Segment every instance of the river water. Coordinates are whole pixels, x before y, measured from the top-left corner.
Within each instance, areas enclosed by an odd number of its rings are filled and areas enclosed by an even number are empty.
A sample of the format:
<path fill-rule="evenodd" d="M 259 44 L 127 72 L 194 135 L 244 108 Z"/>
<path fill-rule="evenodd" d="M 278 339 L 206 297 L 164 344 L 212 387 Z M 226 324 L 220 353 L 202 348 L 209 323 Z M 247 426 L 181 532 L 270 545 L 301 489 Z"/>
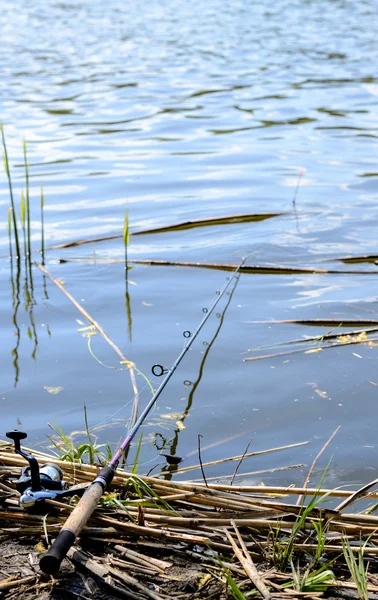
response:
<path fill-rule="evenodd" d="M 158 386 L 150 370 L 156 362 L 169 369 L 184 345 L 183 331 L 194 331 L 230 273 L 199 268 L 130 264 L 127 296 L 124 264 L 110 260 L 124 258 L 122 238 L 57 250 L 47 250 L 54 244 L 122 233 L 126 204 L 131 232 L 178 222 L 239 213 L 285 213 L 280 216 L 256 222 L 208 226 L 129 238 L 128 259 L 237 263 L 246 255 L 248 264 L 372 271 L 375 264 L 345 265 L 339 261 L 317 264 L 326 259 L 377 252 L 378 47 L 376 3 L 372 0 L 279 0 L 272 2 L 172 0 L 131 3 L 92 0 L 31 2 L 19 0 L 0 13 L 2 48 L 0 103 L 17 206 L 25 183 L 21 140 L 26 137 L 30 164 L 32 260 L 40 260 L 41 234 L 39 203 L 41 182 L 45 193 L 45 260 L 47 269 L 99 323 L 131 362 Z M 198 464 L 197 437 L 200 433 L 204 462 L 242 454 L 252 437 L 249 452 L 306 441 L 309 445 L 245 460 L 239 473 L 304 464 L 295 470 L 238 477 L 239 483 L 302 483 L 313 459 L 338 426 L 342 426 L 316 465 L 313 483 L 332 458 L 326 479 L 330 485 L 361 482 L 377 477 L 378 349 L 373 345 L 351 345 L 311 354 L 300 353 L 244 363 L 250 349 L 268 345 L 262 354 L 278 352 L 274 344 L 313 335 L 325 335 L 332 327 L 267 322 L 285 319 L 377 319 L 377 278 L 370 274 L 242 274 L 232 297 L 224 296 L 142 427 L 141 473 L 166 462 L 159 452 L 184 457 L 183 467 Z M 2 429 L 25 428 L 32 444 L 46 445 L 50 422 L 68 432 L 84 429 L 83 405 L 99 442 L 109 442 L 113 448 L 124 435 L 131 412 L 133 393 L 128 370 L 99 334 L 88 338 L 85 319 L 58 288 L 33 267 L 34 302 L 27 298 L 24 265 L 18 281 L 16 264 L 11 273 L 7 225 L 8 187 L 4 169 L 0 175 L 0 322 L 2 328 L 0 394 Z M 208 467 L 207 477 L 232 474 L 236 463 Z M 141 408 L 151 395 L 142 376 L 137 374 Z M 74 257 L 87 260 L 60 262 Z"/>

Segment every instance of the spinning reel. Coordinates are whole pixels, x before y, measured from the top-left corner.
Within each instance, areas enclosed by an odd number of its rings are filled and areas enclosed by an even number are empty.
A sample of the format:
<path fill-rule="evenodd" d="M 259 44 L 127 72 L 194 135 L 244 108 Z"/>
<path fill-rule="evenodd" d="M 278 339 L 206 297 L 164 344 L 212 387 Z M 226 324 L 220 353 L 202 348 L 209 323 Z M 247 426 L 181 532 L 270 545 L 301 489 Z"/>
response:
<path fill-rule="evenodd" d="M 84 494 L 86 487 L 68 488 L 68 483 L 63 480 L 63 473 L 60 467 L 52 463 L 46 463 L 40 467 L 37 459 L 31 453 L 21 449 L 21 440 L 27 438 L 27 433 L 15 430 L 6 433 L 6 436 L 14 441 L 14 451 L 28 461 L 29 465 L 22 468 L 21 474 L 16 484 L 17 491 L 21 494 L 19 500 L 20 507 L 24 509 L 32 508 L 36 504 L 48 499 L 54 499 Z"/>

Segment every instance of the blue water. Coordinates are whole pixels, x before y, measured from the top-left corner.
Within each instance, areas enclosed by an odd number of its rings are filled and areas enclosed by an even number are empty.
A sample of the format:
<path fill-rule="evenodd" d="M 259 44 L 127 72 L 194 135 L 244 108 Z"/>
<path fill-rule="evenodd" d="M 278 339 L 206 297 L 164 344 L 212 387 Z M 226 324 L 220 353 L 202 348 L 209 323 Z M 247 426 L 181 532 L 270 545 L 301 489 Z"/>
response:
<path fill-rule="evenodd" d="M 247 254 L 249 264 L 314 266 L 318 260 L 377 252 L 378 140 L 377 15 L 375 1 L 281 0 L 272 2 L 170 1 L 127 4 L 118 1 L 32 2 L 20 1 L 1 13 L 2 55 L 0 102 L 17 205 L 24 185 L 22 141 L 26 137 L 30 162 L 33 259 L 40 260 L 41 235 L 39 205 L 40 183 L 45 189 L 45 245 L 121 233 L 127 204 L 131 231 L 193 219 L 243 212 L 286 212 L 284 216 L 258 222 L 208 227 L 130 238 L 128 259 L 238 263 Z M 314 457 L 338 425 L 342 427 L 316 466 L 315 478 L 333 456 L 328 476 L 330 484 L 373 479 L 378 459 L 375 426 L 377 415 L 377 348 L 361 345 L 243 363 L 248 349 L 326 332 L 331 328 L 265 323 L 272 319 L 341 318 L 377 318 L 377 284 L 373 275 L 242 275 L 202 369 L 201 360 L 220 323 L 214 314 L 160 398 L 143 429 L 142 470 L 164 463 L 158 450 L 185 457 L 185 465 L 197 464 L 197 434 L 202 434 L 203 459 L 212 460 L 242 453 L 252 437 L 250 451 L 309 440 L 309 446 L 248 460 L 240 473 L 303 463 L 302 469 L 239 478 L 239 482 L 302 482 Z M 25 270 L 22 265 L 19 286 L 13 269 L 13 298 L 7 227 L 8 187 L 4 169 L 0 173 L 0 321 L 2 328 L 0 391 L 2 430 L 20 426 L 29 432 L 30 444 L 47 445 L 48 423 L 59 424 L 67 433 L 84 429 L 83 404 L 100 443 L 108 440 L 114 448 L 130 419 L 133 394 L 128 372 L 100 335 L 90 338 L 92 355 L 77 319 L 88 324 L 66 297 L 33 267 L 34 299 L 32 314 L 24 291 Z M 125 256 L 121 239 L 46 252 L 46 267 L 101 325 L 129 359 L 150 378 L 152 364 L 171 365 L 184 345 L 183 330 L 194 330 L 219 289 L 225 285 L 227 273 L 199 269 L 134 265 L 129 272 L 130 315 L 126 309 L 124 265 L 101 261 Z M 233 464 L 209 468 L 208 477 L 233 473 Z M 143 407 L 151 396 L 142 376 L 137 376 Z M 192 398 L 184 381 L 194 382 L 201 376 Z M 86 257 L 87 261 L 60 263 L 59 259 Z M 354 268 L 334 261 L 331 268 Z M 374 265 L 353 265 L 358 269 L 375 269 Z M 46 388 L 64 388 L 52 395 Z"/>

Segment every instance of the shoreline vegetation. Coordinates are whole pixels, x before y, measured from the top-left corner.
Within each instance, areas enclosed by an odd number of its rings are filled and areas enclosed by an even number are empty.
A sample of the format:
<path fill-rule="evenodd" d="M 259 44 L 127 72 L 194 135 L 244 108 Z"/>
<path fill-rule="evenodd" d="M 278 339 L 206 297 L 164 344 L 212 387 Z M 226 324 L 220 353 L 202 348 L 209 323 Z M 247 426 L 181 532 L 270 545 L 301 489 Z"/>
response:
<path fill-rule="evenodd" d="M 139 475 L 136 463 L 130 472 L 118 470 L 111 485 L 74 548 L 70 550 L 62 572 L 53 577 L 40 574 L 37 560 L 57 534 L 76 501 L 45 501 L 43 510 L 27 513 L 19 508 L 14 483 L 25 463 L 8 442 L 0 441 L 0 547 L 9 550 L 7 543 L 32 545 L 34 560 L 28 563 L 28 576 L 24 577 L 26 560 L 21 556 L 7 564 L 3 560 L 0 592 L 15 598 L 39 597 L 42 591 L 51 593 L 67 579 L 71 563 L 79 572 L 94 579 L 99 589 L 118 597 L 154 600 L 212 598 L 241 600 L 252 597 L 275 598 L 315 598 L 354 591 L 362 600 L 378 590 L 376 579 L 369 571 L 369 565 L 378 555 L 377 539 L 378 517 L 371 513 L 377 505 L 378 492 L 372 490 L 377 480 L 356 491 L 324 488 L 325 470 L 317 487 L 308 487 L 313 464 L 303 487 L 258 485 L 238 486 L 234 476 L 230 483 L 210 483 L 206 478 L 199 482 L 174 480 L 175 471 L 152 476 Z M 42 463 L 47 461 L 61 467 L 70 485 L 89 484 L 100 467 L 80 462 L 63 461 L 57 456 L 34 450 L 33 454 Z M 350 512 L 350 507 L 365 498 L 361 512 Z M 318 454 L 317 459 L 335 435 L 336 430 Z M 234 458 L 239 467 L 246 454 Z"/>

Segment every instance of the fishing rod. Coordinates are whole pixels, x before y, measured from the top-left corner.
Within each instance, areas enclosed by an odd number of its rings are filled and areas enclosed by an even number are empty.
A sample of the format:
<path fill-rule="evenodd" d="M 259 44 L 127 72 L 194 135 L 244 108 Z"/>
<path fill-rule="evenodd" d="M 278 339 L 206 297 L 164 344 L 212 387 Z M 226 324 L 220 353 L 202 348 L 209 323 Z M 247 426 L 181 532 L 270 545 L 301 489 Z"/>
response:
<path fill-rule="evenodd" d="M 192 333 L 185 330 L 183 334 L 188 340 L 183 349 L 169 370 L 164 369 L 163 365 L 154 365 L 152 371 L 156 377 L 166 374 L 162 382 L 135 423 L 131 428 L 121 445 L 117 449 L 107 466 L 103 467 L 91 484 L 87 488 L 76 506 L 68 518 L 46 554 L 40 558 L 40 569 L 47 574 L 55 574 L 59 569 L 62 561 L 91 516 L 105 491 L 111 483 L 122 456 L 129 446 L 147 416 L 196 338 L 208 319 L 245 262 L 245 257 L 235 270 L 222 290 L 217 290 L 217 296 L 209 309 L 203 308 L 204 316 L 196 330 Z"/>

